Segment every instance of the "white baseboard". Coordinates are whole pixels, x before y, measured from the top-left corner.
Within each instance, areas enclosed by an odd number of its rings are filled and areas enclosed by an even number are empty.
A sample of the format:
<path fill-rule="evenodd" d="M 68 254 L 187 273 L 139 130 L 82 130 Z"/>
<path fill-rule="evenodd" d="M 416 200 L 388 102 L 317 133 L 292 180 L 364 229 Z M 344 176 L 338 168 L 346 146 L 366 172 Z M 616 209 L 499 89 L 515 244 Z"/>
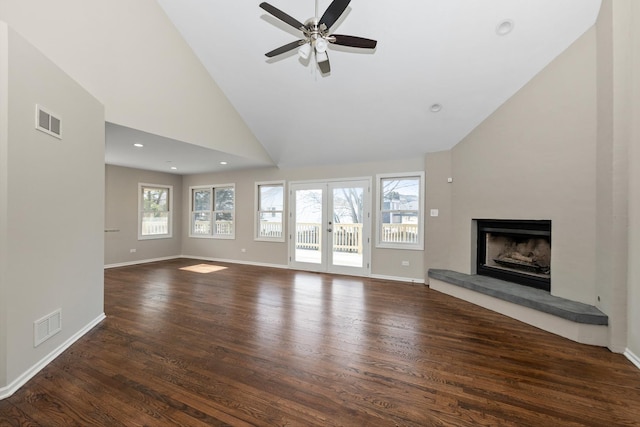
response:
<path fill-rule="evenodd" d="M 207 257 L 191 255 L 181 255 L 169 257 L 152 259 L 105 265 L 104 269 L 155 262 L 180 258 L 187 259 L 192 259 L 213 262 L 221 262 L 235 264 L 248 265 L 272 268 L 285 269 L 290 269 L 288 265 L 264 263 L 260 262 L 212 257 Z M 422 278 L 413 278 L 372 274 L 369 277 L 377 279 L 402 282 L 420 284 L 425 284 L 425 280 Z"/>
<path fill-rule="evenodd" d="M 410 283 L 421 284 L 425 284 L 425 280 L 423 279 L 413 278 L 394 276 L 381 275 L 375 274 L 371 274 L 369 278 L 384 280 L 404 282 Z"/>
<path fill-rule="evenodd" d="M 5 387 L 0 388 L 0 400 L 4 399 L 12 395 L 21 387 L 74 343 L 107 317 L 103 313 L 76 333 L 38 362 Z"/>
<path fill-rule="evenodd" d="M 236 264 L 250 265 L 255 266 L 275 268 L 284 269 L 289 269 L 289 265 L 274 264 L 255 262 L 248 261 L 242 260 L 238 260 L 218 258 L 185 255 L 181 255 L 180 258 L 194 259 L 213 262 L 220 262 Z"/>
<path fill-rule="evenodd" d="M 139 260 L 112 264 L 104 265 L 104 269 L 114 268 L 135 265 L 163 261 L 181 258 L 180 254 L 175 256 L 171 256 L 158 258 L 150 259 Z"/>
<path fill-rule="evenodd" d="M 633 363 L 636 367 L 640 369 L 640 357 L 639 357 L 630 350 L 627 348 L 624 353 L 625 357 Z"/>

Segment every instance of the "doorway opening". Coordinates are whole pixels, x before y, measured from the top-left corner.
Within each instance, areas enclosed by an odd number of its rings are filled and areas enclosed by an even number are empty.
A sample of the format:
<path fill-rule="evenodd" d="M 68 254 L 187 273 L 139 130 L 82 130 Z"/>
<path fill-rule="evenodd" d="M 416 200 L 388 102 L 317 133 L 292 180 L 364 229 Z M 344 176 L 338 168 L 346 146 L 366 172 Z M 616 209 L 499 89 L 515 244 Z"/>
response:
<path fill-rule="evenodd" d="M 370 266 L 370 233 L 371 179 L 355 179 L 351 180 L 290 183 L 290 211 L 291 221 L 289 222 L 290 266 L 303 270 L 365 276 L 369 276 Z"/>

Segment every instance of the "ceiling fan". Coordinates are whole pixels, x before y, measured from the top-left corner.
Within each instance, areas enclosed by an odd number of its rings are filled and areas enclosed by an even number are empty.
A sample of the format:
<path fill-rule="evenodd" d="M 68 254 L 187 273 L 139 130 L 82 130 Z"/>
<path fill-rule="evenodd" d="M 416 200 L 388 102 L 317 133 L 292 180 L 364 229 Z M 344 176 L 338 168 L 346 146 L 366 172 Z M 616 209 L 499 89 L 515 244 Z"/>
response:
<path fill-rule="evenodd" d="M 345 11 L 351 0 L 334 0 L 318 20 L 317 5 L 317 0 L 315 17 L 307 20 L 304 24 L 282 11 L 263 1 L 259 6 L 273 16 L 299 30 L 303 33 L 304 38 L 288 43 L 265 54 L 268 57 L 273 57 L 297 48 L 301 58 L 308 59 L 312 50 L 315 54 L 317 64 L 323 74 L 330 73 L 330 65 L 327 50 L 329 44 L 333 44 L 359 48 L 372 49 L 376 47 L 378 41 L 349 35 L 329 34 L 330 29 Z"/>

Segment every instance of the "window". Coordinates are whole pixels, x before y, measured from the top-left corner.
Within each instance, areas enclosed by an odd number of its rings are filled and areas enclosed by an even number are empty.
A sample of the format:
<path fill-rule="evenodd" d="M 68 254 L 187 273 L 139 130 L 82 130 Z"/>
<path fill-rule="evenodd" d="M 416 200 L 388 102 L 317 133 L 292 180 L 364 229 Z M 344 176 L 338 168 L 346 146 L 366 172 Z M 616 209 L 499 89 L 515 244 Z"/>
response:
<path fill-rule="evenodd" d="M 191 222 L 190 237 L 207 237 L 229 239 L 235 238 L 235 184 L 225 184 L 223 185 L 190 187 Z"/>
<path fill-rule="evenodd" d="M 172 186 L 139 183 L 139 209 L 138 236 L 139 240 L 147 239 L 168 238 L 172 237 Z"/>
<path fill-rule="evenodd" d="M 255 239 L 265 241 L 274 241 L 283 242 L 285 234 L 284 231 L 284 182 L 267 182 L 263 183 L 256 183 L 256 234 Z"/>
<path fill-rule="evenodd" d="M 377 246 L 390 248 L 423 250 L 423 232 L 424 212 L 423 208 L 424 180 L 424 172 L 406 174 L 386 174 L 377 176 L 378 186 L 378 221 Z"/>

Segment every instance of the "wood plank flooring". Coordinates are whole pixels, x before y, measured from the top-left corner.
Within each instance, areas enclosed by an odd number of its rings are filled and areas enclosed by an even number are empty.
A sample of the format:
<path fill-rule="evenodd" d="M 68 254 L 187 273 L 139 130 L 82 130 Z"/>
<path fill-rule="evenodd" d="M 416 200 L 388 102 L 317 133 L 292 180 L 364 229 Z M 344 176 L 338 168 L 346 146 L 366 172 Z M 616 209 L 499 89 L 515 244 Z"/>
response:
<path fill-rule="evenodd" d="M 422 285 L 249 266 L 212 263 L 227 268 L 207 273 L 180 270 L 204 262 L 181 259 L 105 271 L 105 311 L 108 318 L 87 334 L 7 400 L 0 401 L 0 426 L 219 426 L 617 426 L 640 425 L 640 371 L 624 358 L 605 349 L 578 344 L 434 291 Z"/>

